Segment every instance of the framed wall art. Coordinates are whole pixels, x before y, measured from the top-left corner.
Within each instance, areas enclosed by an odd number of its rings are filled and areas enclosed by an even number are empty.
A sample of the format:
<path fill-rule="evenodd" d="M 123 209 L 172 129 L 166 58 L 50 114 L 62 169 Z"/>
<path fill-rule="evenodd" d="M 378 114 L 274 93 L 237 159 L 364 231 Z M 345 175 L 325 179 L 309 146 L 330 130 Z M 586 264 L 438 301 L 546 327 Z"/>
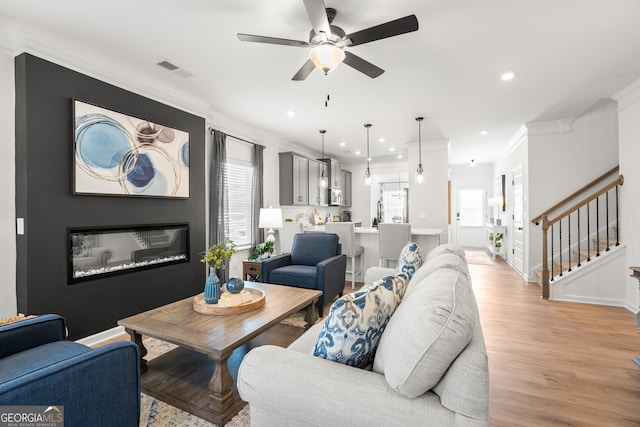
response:
<path fill-rule="evenodd" d="M 134 117 L 74 99 L 73 104 L 74 143 L 73 182 L 73 194 L 80 194 L 149 197 L 189 198 L 189 133 L 147 120 Z"/>

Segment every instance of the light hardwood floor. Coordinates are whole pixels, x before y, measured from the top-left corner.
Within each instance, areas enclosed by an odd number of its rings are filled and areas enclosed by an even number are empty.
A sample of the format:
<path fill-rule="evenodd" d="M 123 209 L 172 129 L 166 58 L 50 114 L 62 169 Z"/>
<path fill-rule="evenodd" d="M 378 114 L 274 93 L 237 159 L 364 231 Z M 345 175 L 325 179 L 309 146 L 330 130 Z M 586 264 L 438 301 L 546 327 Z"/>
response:
<path fill-rule="evenodd" d="M 497 259 L 495 265 L 469 265 L 474 290 L 478 303 L 488 356 L 490 373 L 491 426 L 640 426 L 640 372 L 630 360 L 640 352 L 640 338 L 634 314 L 623 308 L 551 301 L 541 299 L 538 285 L 526 282 L 503 261 Z"/>
<path fill-rule="evenodd" d="M 640 337 L 634 314 L 623 308 L 551 301 L 540 299 L 540 288 L 535 284 L 527 282 L 498 257 L 494 265 L 469 265 L 474 290 L 477 300 L 487 349 L 490 373 L 490 408 L 491 426 L 527 427 L 556 426 L 640 426 L 640 372 L 630 360 L 640 352 Z M 345 293 L 351 293 L 351 282 L 346 282 Z M 129 339 L 126 333 L 118 339 Z"/>

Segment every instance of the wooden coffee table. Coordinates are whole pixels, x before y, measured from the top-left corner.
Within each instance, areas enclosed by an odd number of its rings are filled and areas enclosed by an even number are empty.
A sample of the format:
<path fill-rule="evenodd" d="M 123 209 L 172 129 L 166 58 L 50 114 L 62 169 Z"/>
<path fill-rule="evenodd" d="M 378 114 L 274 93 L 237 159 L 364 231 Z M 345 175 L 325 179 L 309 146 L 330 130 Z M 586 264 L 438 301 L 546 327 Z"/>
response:
<path fill-rule="evenodd" d="M 279 322 L 306 307 L 306 319 L 307 328 L 317 320 L 316 302 L 322 291 L 245 281 L 246 286 L 262 290 L 266 296 L 265 305 L 255 310 L 225 316 L 201 314 L 193 310 L 191 297 L 118 321 L 139 347 L 141 355 L 141 389 L 147 394 L 211 422 L 221 426 L 231 419 L 246 404 L 238 395 L 234 380 L 237 376 L 237 369 L 245 354 L 253 347 L 265 344 L 287 346 L 303 333 L 304 329 L 286 325 Z M 142 342 L 142 335 L 152 337 L 175 344 L 179 347 L 147 362 L 143 357 L 148 353 Z"/>

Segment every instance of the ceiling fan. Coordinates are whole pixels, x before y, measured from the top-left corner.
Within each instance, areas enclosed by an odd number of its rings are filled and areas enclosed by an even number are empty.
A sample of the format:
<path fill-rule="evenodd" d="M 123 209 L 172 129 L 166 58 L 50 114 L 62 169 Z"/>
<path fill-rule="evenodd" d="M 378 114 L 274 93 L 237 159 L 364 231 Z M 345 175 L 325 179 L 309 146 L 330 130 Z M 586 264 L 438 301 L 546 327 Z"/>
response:
<path fill-rule="evenodd" d="M 239 40 L 244 41 L 300 47 L 312 47 L 310 58 L 291 79 L 295 81 L 305 80 L 316 67 L 322 70 L 325 74 L 334 69 L 342 62 L 372 78 L 380 77 L 384 70 L 348 51 L 344 51 L 344 47 L 351 47 L 390 37 L 412 32 L 418 30 L 418 21 L 415 15 L 411 15 L 391 21 L 349 34 L 339 27 L 332 24 L 337 12 L 332 8 L 325 8 L 324 0 L 303 0 L 313 28 L 310 33 L 308 42 L 295 40 L 240 33 L 237 34 Z"/>

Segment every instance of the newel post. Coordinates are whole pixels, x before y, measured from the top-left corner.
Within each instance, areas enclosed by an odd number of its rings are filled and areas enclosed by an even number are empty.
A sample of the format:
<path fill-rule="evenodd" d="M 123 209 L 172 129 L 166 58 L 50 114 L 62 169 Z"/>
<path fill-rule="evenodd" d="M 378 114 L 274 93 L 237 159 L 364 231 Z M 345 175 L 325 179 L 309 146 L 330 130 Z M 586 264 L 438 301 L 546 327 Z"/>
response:
<path fill-rule="evenodd" d="M 542 246 L 542 275 L 541 279 L 542 291 L 542 297 L 548 300 L 549 296 L 549 273 L 548 264 L 548 235 L 549 223 L 547 215 L 542 215 L 541 220 L 543 237 Z"/>

